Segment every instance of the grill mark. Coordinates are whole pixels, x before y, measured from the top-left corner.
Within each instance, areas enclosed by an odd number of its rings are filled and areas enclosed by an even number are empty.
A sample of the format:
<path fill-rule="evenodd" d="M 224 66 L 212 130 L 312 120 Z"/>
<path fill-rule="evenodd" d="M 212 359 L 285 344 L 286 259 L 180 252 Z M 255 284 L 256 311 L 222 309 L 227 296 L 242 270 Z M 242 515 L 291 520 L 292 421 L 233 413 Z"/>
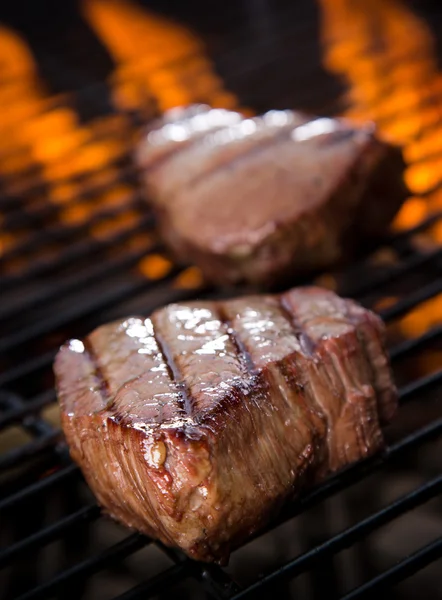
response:
<path fill-rule="evenodd" d="M 216 306 L 219 319 L 225 327 L 230 340 L 236 351 L 238 357 L 242 365 L 244 366 L 247 373 L 251 377 L 257 374 L 258 370 L 252 358 L 245 345 L 235 331 L 230 320 L 227 315 L 223 304 L 218 302 Z"/>
<path fill-rule="evenodd" d="M 159 351 L 166 366 L 169 375 L 170 381 L 176 385 L 179 393 L 179 397 L 181 401 L 182 407 L 187 416 L 192 416 L 193 398 L 188 387 L 183 378 L 180 370 L 174 359 L 171 351 L 163 337 L 159 332 L 153 321 L 152 320 L 153 336 L 159 349 Z"/>
<path fill-rule="evenodd" d="M 308 357 L 312 357 L 316 348 L 316 343 L 306 332 L 302 327 L 296 316 L 286 304 L 284 296 L 280 294 L 278 305 L 282 314 L 291 326 L 293 332 L 299 342 L 301 349 Z"/>
<path fill-rule="evenodd" d="M 258 154 L 272 145 L 272 144 L 290 136 L 293 130 L 306 123 L 292 124 L 294 123 L 284 126 L 271 137 L 257 141 L 255 146 L 245 150 L 234 158 L 232 159 L 227 157 L 220 163 L 198 174 L 187 182 L 185 188 L 188 188 L 198 184 L 203 179 L 227 168 L 228 169 L 242 160 L 254 155 Z"/>
<path fill-rule="evenodd" d="M 328 134 L 320 136 L 322 139 L 321 141 L 324 146 L 329 145 L 338 144 L 348 140 L 356 136 L 361 130 L 359 129 L 351 129 L 342 128 L 344 129 L 339 129 L 328 133 Z"/>
<path fill-rule="evenodd" d="M 390 368 L 388 364 L 384 367 L 383 372 L 389 372 L 388 378 L 389 382 L 389 386 L 384 388 L 379 387 L 379 372 L 376 371 L 372 354 L 369 351 L 369 342 L 367 338 L 373 336 L 376 344 L 382 353 L 386 353 L 382 333 L 365 313 L 362 315 L 358 315 L 351 310 L 353 306 L 347 300 L 346 305 L 346 316 L 355 328 L 356 334 L 362 354 L 366 361 L 371 378 L 371 383 L 376 395 L 378 416 L 381 422 L 389 422 L 389 419 L 385 417 L 392 403 L 391 396 L 394 391 L 394 385 L 391 376 Z M 371 333 L 365 333 L 363 327 L 365 325 L 370 328 Z"/>
<path fill-rule="evenodd" d="M 169 151 L 151 160 L 151 162 L 147 165 L 143 165 L 142 160 L 138 169 L 143 175 L 147 169 L 148 175 L 153 171 L 162 166 L 169 160 L 171 159 L 181 152 L 184 152 L 195 147 L 204 140 L 205 136 L 219 131 L 228 126 L 218 126 L 218 127 L 202 132 L 198 132 L 184 142 L 179 143 L 175 143 L 174 147 Z M 148 141 L 143 143 L 149 143 Z"/>
<path fill-rule="evenodd" d="M 105 408 L 110 409 L 114 401 L 114 397 L 111 393 L 108 382 L 105 377 L 97 355 L 89 337 L 85 337 L 83 341 L 85 352 L 94 370 L 94 375 L 97 380 L 100 393 L 105 403 Z"/>

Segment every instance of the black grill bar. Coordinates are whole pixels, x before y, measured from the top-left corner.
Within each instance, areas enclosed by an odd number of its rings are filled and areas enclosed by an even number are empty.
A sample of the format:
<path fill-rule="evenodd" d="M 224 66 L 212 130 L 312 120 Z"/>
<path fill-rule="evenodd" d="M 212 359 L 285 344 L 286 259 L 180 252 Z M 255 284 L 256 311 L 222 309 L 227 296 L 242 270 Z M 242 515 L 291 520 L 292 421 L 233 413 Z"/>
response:
<path fill-rule="evenodd" d="M 59 439 L 60 435 L 60 431 L 55 429 L 48 423 L 44 420 L 30 414 L 24 419 L 22 424 L 25 430 L 35 437 L 33 441 L 11 450 L 0 457 L 0 472 L 20 464 L 32 457 L 39 452 L 52 447 L 55 441 Z M 2 404 L 7 406 L 10 411 L 19 411 L 23 409 L 23 404 L 20 398 L 14 394 L 10 393 L 3 393 L 0 397 Z"/>
<path fill-rule="evenodd" d="M 50 389 L 35 397 L 34 399 L 20 405 L 20 407 L 11 409 L 0 414 L 0 430 L 10 425 L 15 422 L 23 420 L 29 415 L 33 413 L 36 413 L 56 400 L 56 395 L 55 390 Z"/>
<path fill-rule="evenodd" d="M 100 194 L 107 192 L 112 189 L 113 185 L 124 183 L 133 185 L 134 181 L 135 169 L 128 166 L 124 168 L 120 168 L 117 175 L 113 180 L 102 183 L 93 183 L 92 185 L 88 182 L 85 188 L 77 191 L 75 195 L 63 202 L 63 208 L 77 203 L 86 204 L 93 203 Z M 37 219 L 41 220 L 50 218 L 57 215 L 59 207 L 55 204 L 47 202 L 46 198 L 43 199 L 26 207 L 25 211 L 21 208 L 12 210 L 5 215 L 7 227 L 10 231 L 16 228 L 20 228 L 27 224 L 28 221 Z M 30 199 L 35 191 L 27 189 L 26 196 Z M 71 183 L 73 178 L 69 178 L 63 182 Z"/>
<path fill-rule="evenodd" d="M 32 458 L 40 452 L 51 449 L 56 441 L 60 438 L 61 434 L 60 430 L 53 430 L 18 448 L 13 449 L 0 457 L 0 472 L 4 471 L 12 467 L 17 466 Z"/>
<path fill-rule="evenodd" d="M 208 590 L 210 594 L 221 600 L 227 600 L 240 591 L 239 585 L 221 568 L 215 565 L 198 565 L 196 576 L 201 580 Z M 194 570 L 196 570 L 196 565 L 194 563 Z"/>
<path fill-rule="evenodd" d="M 386 242 L 394 247 L 398 250 L 402 249 L 403 244 L 408 242 L 411 237 L 428 229 L 437 223 L 442 217 L 442 211 L 435 211 L 434 213 L 430 214 L 417 224 L 411 228 L 406 230 L 395 233 L 389 236 L 386 240 Z"/>
<path fill-rule="evenodd" d="M 46 599 L 52 595 L 72 581 L 78 581 L 86 579 L 94 574 L 119 562 L 149 544 L 150 540 L 140 534 L 135 533 L 97 555 L 91 557 L 60 573 L 50 581 L 35 588 L 29 592 L 22 595 L 15 600 L 36 600 L 42 598 Z"/>
<path fill-rule="evenodd" d="M 442 382 L 442 370 L 440 370 L 402 387 L 400 391 L 400 400 L 401 404 L 409 401 L 413 399 L 418 395 L 420 395 L 423 391 L 427 391 L 431 388 L 441 384 Z"/>
<path fill-rule="evenodd" d="M 410 273 L 432 262 L 442 258 L 442 249 L 440 249 L 424 254 L 416 254 L 403 263 L 385 272 L 380 273 L 370 278 L 366 281 L 361 281 L 356 285 L 352 284 L 348 291 L 344 290 L 340 292 L 344 295 L 349 295 L 353 297 L 361 296 L 383 286 L 393 282 L 401 277 Z"/>
<path fill-rule="evenodd" d="M 179 273 L 178 267 L 174 267 L 166 277 L 159 281 L 148 280 L 129 283 L 108 293 L 105 297 L 92 297 L 82 303 L 72 305 L 62 313 L 38 321 L 24 330 L 3 337 L 0 341 L 0 352 L 10 351 L 19 346 L 59 328 L 76 319 L 112 305 L 117 304 L 125 299 L 154 286 L 169 281 Z M 434 297 L 442 292 L 442 278 L 422 288 L 418 291 L 398 301 L 395 305 L 380 312 L 380 316 L 386 321 L 399 318 L 421 303 Z"/>
<path fill-rule="evenodd" d="M 213 565 L 203 565 L 184 558 L 166 570 L 120 595 L 114 600 L 133 600 L 150 597 L 159 592 L 165 592 L 172 586 L 188 577 L 192 577 L 198 579 L 206 588 L 210 598 L 214 598 L 217 600 L 229 600 L 232 596 L 240 591 L 239 586 L 229 577 L 225 571 L 220 568 Z M 168 556 L 171 554 L 164 546 Z M 171 558 L 177 560 L 175 556 Z"/>
<path fill-rule="evenodd" d="M 110 219 L 118 217 L 126 213 L 130 210 L 138 210 L 141 206 L 141 201 L 139 197 L 134 195 L 130 200 L 117 207 L 107 207 L 101 210 L 95 212 L 83 223 L 77 225 L 59 224 L 49 227 L 44 230 L 29 236 L 22 242 L 4 253 L 2 258 L 5 262 L 11 260 L 19 256 L 34 253 L 53 242 L 60 242 L 65 243 L 70 240 L 80 236 L 88 236 L 91 227 Z"/>
<path fill-rule="evenodd" d="M 425 345 L 430 344 L 442 335 L 442 326 L 437 326 L 426 332 L 420 337 L 407 340 L 395 346 L 389 351 L 391 360 L 395 360 L 407 356 L 407 355 L 419 350 Z"/>
<path fill-rule="evenodd" d="M 380 312 L 380 316 L 387 322 L 405 315 L 406 313 L 415 308 L 420 304 L 442 293 L 442 278 L 440 278 L 423 287 L 416 292 L 407 296 L 396 303 L 392 306 L 381 311 Z"/>
<path fill-rule="evenodd" d="M 11 368 L 0 375 L 0 387 L 5 387 L 15 381 L 30 374 L 49 367 L 52 363 L 55 356 L 55 350 L 53 350 L 37 356 L 25 362 Z"/>
<path fill-rule="evenodd" d="M 115 598 L 115 600 L 134 600 L 142 598 L 147 598 L 157 593 L 165 591 L 172 586 L 188 577 L 188 574 L 186 569 L 187 565 L 185 562 L 175 564 L 147 581 Z M 17 600 L 25 600 L 23 597 Z"/>
<path fill-rule="evenodd" d="M 258 590 L 262 591 L 274 584 L 277 580 L 293 578 L 312 567 L 316 562 L 331 554 L 337 553 L 351 546 L 367 535 L 384 525 L 435 497 L 442 492 L 442 475 L 406 495 L 360 522 L 286 564 L 281 568 L 234 596 L 232 600 L 241 600 L 248 597 L 252 597 Z"/>
<path fill-rule="evenodd" d="M 149 252 L 154 252 L 159 249 L 154 247 L 150 243 L 144 247 L 135 251 L 130 251 L 121 257 L 114 259 L 111 265 L 104 263 L 95 264 L 91 267 L 79 273 L 59 281 L 56 287 L 50 285 L 46 288 L 42 287 L 34 294 L 26 296 L 22 302 L 16 302 L 0 309 L 0 320 L 11 319 L 19 315 L 21 312 L 33 309 L 41 305 L 58 299 L 101 279 L 105 276 L 111 276 L 130 268 L 134 266 Z"/>
<path fill-rule="evenodd" d="M 20 555 L 28 553 L 37 548 L 43 547 L 63 535 L 75 526 L 81 526 L 82 523 L 86 523 L 96 519 L 100 516 L 100 508 L 96 505 L 90 505 L 81 508 L 76 512 L 39 531 L 8 547 L 0 552 L 0 569 Z"/>
<path fill-rule="evenodd" d="M 442 537 L 441 537 L 412 554 L 400 562 L 390 569 L 344 596 L 341 600 L 351 600 L 363 598 L 373 598 L 373 594 L 378 593 L 410 577 L 430 564 L 438 560 L 442 557 Z"/>
<path fill-rule="evenodd" d="M 127 298 L 152 288 L 157 285 L 169 281 L 179 273 L 179 269 L 175 267 L 166 277 L 159 282 L 146 279 L 141 281 L 129 282 L 108 292 L 105 296 L 99 296 L 91 297 L 81 303 L 75 304 L 71 304 L 63 313 L 54 315 L 36 322 L 26 329 L 4 337 L 0 342 L 0 352 L 6 352 L 10 351 L 18 346 L 22 345 L 59 328 L 74 320 L 88 315 L 99 310 L 103 310 L 107 307 L 115 305 Z"/>
<path fill-rule="evenodd" d="M 3 275 L 2 286 L 4 290 L 8 289 L 15 285 L 19 285 L 34 278 L 59 270 L 78 261 L 86 259 L 102 251 L 115 247 L 119 244 L 128 240 L 133 236 L 144 231 L 152 226 L 152 215 L 147 215 L 139 218 L 136 225 L 132 225 L 123 227 L 116 233 L 109 237 L 102 239 L 87 239 L 76 242 L 61 251 L 59 255 L 50 260 L 35 261 L 30 264 L 25 273 Z"/>
<path fill-rule="evenodd" d="M 14 506 L 27 501 L 35 495 L 46 492 L 50 488 L 63 483 L 70 478 L 80 473 L 79 468 L 74 464 L 69 464 L 69 465 L 50 475 L 48 475 L 42 479 L 1 500 L 0 501 L 0 511 L 3 511 Z"/>

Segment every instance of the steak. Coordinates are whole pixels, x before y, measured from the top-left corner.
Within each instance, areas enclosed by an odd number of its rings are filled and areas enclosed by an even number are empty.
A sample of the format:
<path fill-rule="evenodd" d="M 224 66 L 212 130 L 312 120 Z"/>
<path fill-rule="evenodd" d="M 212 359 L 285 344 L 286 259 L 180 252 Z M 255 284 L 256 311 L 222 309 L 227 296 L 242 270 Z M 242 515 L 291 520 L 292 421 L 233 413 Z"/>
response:
<path fill-rule="evenodd" d="M 79 464 L 98 501 L 113 518 L 169 545 L 180 547 L 191 557 L 205 561 L 226 561 L 231 551 L 266 523 L 286 499 L 336 471 L 379 450 L 384 445 L 380 423 L 389 421 L 396 411 L 397 397 L 384 347 L 384 325 L 374 313 L 319 287 L 296 288 L 281 295 L 259 295 L 218 302 L 206 301 L 170 305 L 156 311 L 150 318 L 133 317 L 97 328 L 84 341 L 72 340 L 62 347 L 54 363 L 63 427 L 74 460 Z"/>
<path fill-rule="evenodd" d="M 162 235 L 178 259 L 197 264 L 207 278 L 218 284 L 246 283 L 267 287 L 297 273 L 327 267 L 340 260 L 365 238 L 382 234 L 408 194 L 402 177 L 404 165 L 400 149 L 377 139 L 374 125 L 354 126 L 344 119 L 312 118 L 293 111 L 271 111 L 257 118 L 245 118 L 235 112 L 198 106 L 185 109 L 175 109 L 153 124 L 140 142 L 136 157 L 147 197 L 157 216 Z"/>

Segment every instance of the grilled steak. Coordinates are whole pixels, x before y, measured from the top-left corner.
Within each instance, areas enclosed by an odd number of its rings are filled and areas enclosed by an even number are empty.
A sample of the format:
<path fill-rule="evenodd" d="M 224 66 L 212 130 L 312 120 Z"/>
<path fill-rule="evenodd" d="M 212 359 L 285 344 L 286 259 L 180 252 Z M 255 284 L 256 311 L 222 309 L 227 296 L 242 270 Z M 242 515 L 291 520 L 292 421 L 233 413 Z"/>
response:
<path fill-rule="evenodd" d="M 396 408 L 396 394 L 383 344 L 384 326 L 378 317 L 349 300 L 343 300 L 331 292 L 312 287 L 294 289 L 279 296 L 253 296 L 219 302 L 193 302 L 169 305 L 155 312 L 150 319 L 135 317 L 99 327 L 83 341 L 73 339 L 62 348 L 56 358 L 55 369 L 63 428 L 74 460 L 80 465 L 89 484 L 108 513 L 120 521 L 168 544 L 178 546 L 193 558 L 206 561 L 227 559 L 230 550 L 267 522 L 284 500 L 329 474 L 378 450 L 384 444 L 379 422 L 391 420 Z"/>
<path fill-rule="evenodd" d="M 163 237 L 179 259 L 197 263 L 207 278 L 217 283 L 230 284 L 244 281 L 267 286 L 296 272 L 325 267 L 337 261 L 364 237 L 378 235 L 384 231 L 408 193 L 402 180 L 403 162 L 400 150 L 376 139 L 373 125 L 355 126 L 343 119 L 309 118 L 293 111 L 272 111 L 256 118 L 246 119 L 231 111 L 192 107 L 172 110 L 144 136 L 137 153 L 137 160 L 147 192 L 148 199 L 156 212 Z"/>

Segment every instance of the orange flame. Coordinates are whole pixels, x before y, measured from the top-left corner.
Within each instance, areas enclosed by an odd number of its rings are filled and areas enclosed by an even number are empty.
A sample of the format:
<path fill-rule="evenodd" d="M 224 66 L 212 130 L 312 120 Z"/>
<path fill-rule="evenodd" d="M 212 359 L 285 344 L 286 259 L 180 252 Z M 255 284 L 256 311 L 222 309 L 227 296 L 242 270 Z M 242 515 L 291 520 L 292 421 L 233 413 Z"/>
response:
<path fill-rule="evenodd" d="M 162 110 L 194 102 L 206 102 L 214 106 L 232 107 L 236 105 L 235 97 L 223 89 L 222 81 L 214 72 L 210 61 L 205 55 L 204 47 L 198 38 L 182 26 L 155 15 L 128 1 L 114 0 L 89 0 L 84 3 L 84 13 L 119 65 L 113 78 L 115 91 L 114 98 L 117 105 L 124 109 L 138 108 L 150 98 L 154 96 Z"/>
<path fill-rule="evenodd" d="M 400 0 L 368 0 L 361 2 L 350 0 L 320 0 L 322 11 L 322 37 L 325 51 L 324 62 L 327 69 L 346 80 L 349 87 L 347 116 L 357 120 L 374 120 L 384 137 L 403 146 L 405 159 L 407 163 L 406 180 L 413 196 L 406 202 L 395 221 L 396 229 L 407 229 L 417 224 L 430 212 L 442 209 L 442 192 L 436 189 L 442 180 L 442 77 L 437 68 L 432 34 L 425 22 L 418 17 Z M 421 334 L 440 320 L 442 312 L 442 297 L 437 297 L 423 307 L 419 307 L 401 321 L 401 331 L 408 336 Z M 442 227 L 439 223 L 432 231 L 436 243 L 442 241 Z"/>
<path fill-rule="evenodd" d="M 363 3 L 350 0 L 321 0 L 322 12 L 322 34 L 325 50 L 325 66 L 332 72 L 346 79 L 349 85 L 348 99 L 350 106 L 345 115 L 360 120 L 374 119 L 384 137 L 404 146 L 404 155 L 409 165 L 406 174 L 407 183 L 413 194 L 428 194 L 441 182 L 442 147 L 442 77 L 437 68 L 432 35 L 427 25 L 399 0 L 368 0 Z M 397 226 L 407 227 L 418 222 L 422 216 L 422 205 L 414 202 L 406 205 L 397 222 Z M 442 208 L 440 193 L 429 197 L 427 203 L 428 209 Z"/>
<path fill-rule="evenodd" d="M 124 206 L 129 203 L 135 191 L 133 185 L 119 183 L 121 168 L 114 166 L 115 162 L 131 151 L 134 130 L 127 113 L 133 111 L 146 118 L 151 118 L 153 103 L 163 110 L 176 105 L 194 102 L 206 102 L 214 106 L 234 107 L 237 103 L 235 96 L 224 90 L 221 80 L 215 73 L 199 39 L 182 26 L 155 15 L 128 1 L 120 0 L 83 0 L 82 7 L 84 15 L 114 58 L 117 66 L 110 80 L 116 114 L 95 119 L 86 125 L 80 123 L 69 97 L 49 97 L 40 81 L 36 64 L 25 42 L 7 28 L 0 27 L 0 170 L 9 194 L 26 195 L 29 188 L 43 180 L 48 188 L 46 197 L 37 201 L 41 206 L 49 201 L 56 210 L 57 219 L 71 227 L 88 224 L 101 211 Z M 140 220 L 140 213 L 127 206 L 125 210 L 108 214 L 88 225 L 88 234 L 100 239 L 126 229 Z M 159 255 L 151 255 L 139 263 L 137 273 L 154 279 L 163 277 L 171 268 L 171 261 Z M 22 242 L 26 234 L 0 232 L 0 253 L 6 252 Z M 176 286 L 199 287 L 202 278 L 191 270 L 176 281 Z M 24 268 L 26 261 L 8 262 L 8 269 Z M 127 241 L 129 245 L 140 244 L 139 239 Z M 141 245 L 146 244 L 147 238 L 144 234 Z"/>

